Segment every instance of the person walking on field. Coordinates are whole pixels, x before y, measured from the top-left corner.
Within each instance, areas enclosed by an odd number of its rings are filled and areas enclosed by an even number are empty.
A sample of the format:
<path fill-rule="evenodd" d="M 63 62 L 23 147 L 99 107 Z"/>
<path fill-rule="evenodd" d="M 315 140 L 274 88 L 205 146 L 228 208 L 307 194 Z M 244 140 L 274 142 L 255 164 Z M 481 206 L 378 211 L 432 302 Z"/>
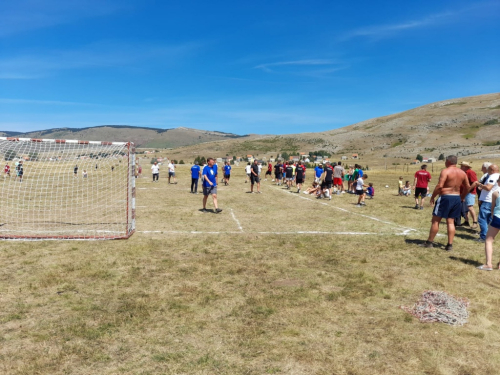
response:
<path fill-rule="evenodd" d="M 473 186 L 481 188 L 481 194 L 479 198 L 480 203 L 479 212 L 478 222 L 480 229 L 480 238 L 476 240 L 483 243 L 486 239 L 486 236 L 489 223 L 490 225 L 491 218 L 492 196 L 495 191 L 498 190 L 498 186 L 497 182 L 500 176 L 499 171 L 499 166 L 493 164 L 488 167 L 487 174 L 483 180 L 483 183 L 476 182 Z"/>
<path fill-rule="evenodd" d="M 222 212 L 222 209 L 218 209 L 217 190 L 217 181 L 216 174 L 213 167 L 215 162 L 214 158 L 207 158 L 207 165 L 203 169 L 203 174 L 202 172 L 203 180 L 203 207 L 202 212 L 206 213 L 207 211 L 206 206 L 209 194 L 213 196 L 212 197 L 216 213 Z"/>
<path fill-rule="evenodd" d="M 428 184 L 431 180 L 431 174 L 427 170 L 427 165 L 421 165 L 421 170 L 416 172 L 414 177 L 415 197 L 415 209 L 423 209 L 424 204 L 424 200 L 427 195 L 428 188 Z M 419 204 L 419 197 L 421 198 L 420 205 Z"/>
<path fill-rule="evenodd" d="M 260 186 L 259 165 L 257 160 L 254 160 L 254 162 L 251 166 L 251 174 L 250 178 L 251 184 L 251 193 L 253 193 L 254 185 L 255 184 L 257 184 L 257 193 L 261 193 L 260 188 Z"/>
<path fill-rule="evenodd" d="M 492 193 L 491 217 L 492 219 L 487 232 L 486 237 L 485 244 L 485 248 L 486 264 L 477 267 L 479 270 L 492 271 L 493 269 L 492 257 L 493 253 L 493 242 L 500 229 L 500 204 L 499 191 L 498 189 Z M 500 261 L 497 266 L 500 270 Z"/>
<path fill-rule="evenodd" d="M 229 161 L 226 161 L 224 167 L 224 181 L 223 181 L 226 186 L 230 185 L 229 184 L 230 177 L 232 168 Z"/>
<path fill-rule="evenodd" d="M 198 162 L 194 162 L 196 163 L 191 167 L 192 180 L 191 178 L 191 193 L 196 194 L 197 194 L 197 190 L 198 186 L 199 178 L 201 178 L 201 169 Z"/>
<path fill-rule="evenodd" d="M 249 179 L 250 181 L 251 173 L 251 164 L 249 161 L 245 168 L 245 172 L 247 177 L 246 176 L 245 183 L 247 183 Z"/>
<path fill-rule="evenodd" d="M 155 161 L 153 165 L 151 167 L 152 172 L 153 182 L 158 182 L 159 176 L 159 167 L 157 162 Z"/>
<path fill-rule="evenodd" d="M 476 196 L 476 192 L 475 183 L 478 179 L 476 174 L 471 168 L 469 163 L 464 161 L 460 163 L 461 169 L 466 173 L 471 189 L 468 193 L 465 198 L 465 202 L 468 208 L 468 211 L 465 216 L 465 222 L 461 225 L 466 226 L 471 226 L 468 219 L 469 215 L 469 211 L 473 221 L 473 225 L 470 227 L 474 229 L 477 227 L 477 215 L 475 212 L 474 207 Z"/>
<path fill-rule="evenodd" d="M 171 178 L 173 177 L 174 184 L 176 184 L 175 167 L 176 169 L 174 162 L 172 161 L 170 161 L 168 165 L 169 172 L 168 175 L 168 183 L 171 184 Z"/>
<path fill-rule="evenodd" d="M 455 233 L 455 227 L 454 220 L 461 217 L 462 202 L 470 188 L 467 176 L 464 171 L 456 167 L 457 163 L 457 156 L 451 155 L 446 158 L 445 164 L 446 168 L 441 171 L 438 183 L 434 190 L 429 203 L 434 207 L 431 227 L 427 241 L 419 246 L 433 248 L 433 241 L 439 230 L 439 225 L 442 218 L 446 219 L 447 226 L 448 242 L 445 248 L 446 251 L 451 251 L 453 248 L 453 241 Z M 460 194 L 462 184 L 463 185 L 462 194 Z M 435 201 L 435 199 L 439 194 L 439 198 Z"/>
<path fill-rule="evenodd" d="M 268 163 L 267 168 L 267 170 L 265 176 L 265 181 L 267 181 L 267 176 L 269 175 L 271 179 L 273 167 L 271 163 Z"/>

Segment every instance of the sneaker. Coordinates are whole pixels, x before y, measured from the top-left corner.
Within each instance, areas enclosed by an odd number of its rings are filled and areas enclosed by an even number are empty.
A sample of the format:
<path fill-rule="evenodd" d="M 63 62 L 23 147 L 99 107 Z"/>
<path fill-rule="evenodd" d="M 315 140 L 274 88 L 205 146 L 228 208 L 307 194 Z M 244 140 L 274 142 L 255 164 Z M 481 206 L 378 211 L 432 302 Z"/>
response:
<path fill-rule="evenodd" d="M 327 198 L 330 200 L 332 199 L 331 195 Z"/>
<path fill-rule="evenodd" d="M 428 241 L 424 241 L 426 242 L 419 244 L 420 247 L 429 248 L 433 248 L 433 243 Z"/>
<path fill-rule="evenodd" d="M 419 209 L 419 205 L 417 205 L 419 204 L 415 205 L 414 209 Z"/>
<path fill-rule="evenodd" d="M 260 194 L 263 192 L 259 191 L 256 193 Z"/>
<path fill-rule="evenodd" d="M 341 191 L 341 194 L 345 194 L 345 191 Z"/>
<path fill-rule="evenodd" d="M 360 204 L 358 204 L 354 207 L 362 207 L 362 205 Z"/>
<path fill-rule="evenodd" d="M 210 212 L 206 209 L 204 208 L 203 207 L 202 212 L 205 213 Z"/>
<path fill-rule="evenodd" d="M 364 206 L 366 206 L 366 203 L 364 202 L 359 203 Z"/>
<path fill-rule="evenodd" d="M 217 208 L 215 211 L 217 213 L 223 212 L 222 211 L 222 209 Z"/>
<path fill-rule="evenodd" d="M 453 249 L 453 245 L 451 244 L 447 244 L 445 248 L 446 251 L 452 251 Z"/>
<path fill-rule="evenodd" d="M 473 241 L 483 243 L 485 242 L 485 239 L 477 238 L 478 239 L 474 239 Z"/>
<path fill-rule="evenodd" d="M 462 226 L 465 226 L 470 227 L 470 223 L 468 221 L 464 221 L 462 224 Z"/>
<path fill-rule="evenodd" d="M 425 208 L 422 206 L 420 206 L 420 210 L 423 210 Z"/>
<path fill-rule="evenodd" d="M 300 193 L 300 189 L 299 190 L 298 188 L 297 193 Z"/>

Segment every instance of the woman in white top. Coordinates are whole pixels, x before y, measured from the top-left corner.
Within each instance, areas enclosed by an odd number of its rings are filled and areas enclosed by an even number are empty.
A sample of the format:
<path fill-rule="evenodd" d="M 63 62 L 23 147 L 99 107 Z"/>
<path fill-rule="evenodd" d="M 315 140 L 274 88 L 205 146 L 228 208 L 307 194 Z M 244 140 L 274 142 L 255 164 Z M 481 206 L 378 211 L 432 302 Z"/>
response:
<path fill-rule="evenodd" d="M 500 230 L 500 206 L 499 191 L 497 190 L 493 192 L 492 197 L 491 214 L 492 220 L 490 224 L 486 235 L 485 246 L 486 264 L 476 267 L 481 270 L 489 271 L 493 270 L 492 261 L 493 247 L 493 243 L 496 236 Z M 500 261 L 497 266 L 500 270 Z"/>
<path fill-rule="evenodd" d="M 251 166 L 249 161 L 246 167 L 245 166 L 245 171 L 247 176 L 245 180 L 245 183 L 247 183 L 250 177 L 251 171 Z"/>

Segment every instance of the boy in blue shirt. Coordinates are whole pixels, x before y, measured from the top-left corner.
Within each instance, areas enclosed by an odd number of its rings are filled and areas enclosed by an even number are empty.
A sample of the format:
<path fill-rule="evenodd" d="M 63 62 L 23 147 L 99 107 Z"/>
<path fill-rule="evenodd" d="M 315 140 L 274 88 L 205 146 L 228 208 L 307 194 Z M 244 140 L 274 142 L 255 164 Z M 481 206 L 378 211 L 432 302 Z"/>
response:
<path fill-rule="evenodd" d="M 211 195 L 214 203 L 216 213 L 222 212 L 222 209 L 218 209 L 217 194 L 217 172 L 216 165 L 214 169 L 215 162 L 213 158 L 207 158 L 207 166 L 204 167 L 202 175 L 203 179 L 203 195 L 204 193 L 203 202 L 203 207 L 202 212 L 207 213 L 206 205 L 209 195 Z"/>
<path fill-rule="evenodd" d="M 315 170 L 315 182 L 318 183 L 319 183 L 320 180 L 323 173 L 323 169 L 321 165 L 317 165 L 319 166 L 316 166 L 314 170 Z"/>
<path fill-rule="evenodd" d="M 226 162 L 224 168 L 224 182 L 227 187 L 229 184 L 230 175 L 232 167 L 230 166 L 230 162 Z"/>
<path fill-rule="evenodd" d="M 199 178 L 201 177 L 201 169 L 197 162 L 195 162 L 195 163 L 191 168 L 192 181 L 191 182 L 191 193 L 196 194 L 197 194 L 197 190 Z"/>

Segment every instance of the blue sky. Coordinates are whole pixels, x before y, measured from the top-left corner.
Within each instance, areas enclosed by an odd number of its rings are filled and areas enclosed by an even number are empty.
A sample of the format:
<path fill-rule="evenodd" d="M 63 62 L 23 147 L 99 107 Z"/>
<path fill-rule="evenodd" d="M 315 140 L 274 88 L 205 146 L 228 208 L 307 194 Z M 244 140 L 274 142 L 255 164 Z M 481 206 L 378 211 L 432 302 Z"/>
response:
<path fill-rule="evenodd" d="M 408 2 L 384 1 L 255 1 L 249 2 L 215 1 L 43 0 L 5 0 L 0 3 L 0 130 L 23 131 L 61 127 L 81 127 L 114 124 L 167 128 L 180 126 L 237 133 L 279 134 L 329 130 L 367 119 L 398 112 L 436 101 L 500 91 L 499 1 L 430 1 Z"/>

